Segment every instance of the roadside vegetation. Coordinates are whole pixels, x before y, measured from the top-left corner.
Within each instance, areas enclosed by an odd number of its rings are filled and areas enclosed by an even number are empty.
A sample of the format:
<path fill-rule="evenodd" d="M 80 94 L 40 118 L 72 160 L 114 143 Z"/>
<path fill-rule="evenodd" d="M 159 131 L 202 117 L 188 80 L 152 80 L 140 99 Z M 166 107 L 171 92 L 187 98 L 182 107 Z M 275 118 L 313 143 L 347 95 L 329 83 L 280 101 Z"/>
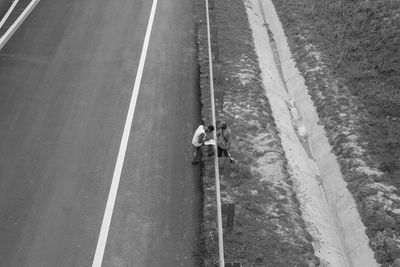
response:
<path fill-rule="evenodd" d="M 376 259 L 383 266 L 400 266 L 400 88 L 400 1 L 396 0 L 272 0 L 282 23 L 293 55 L 304 78 L 310 94 L 315 102 L 319 117 L 327 132 L 334 152 L 337 156 L 350 191 L 353 193 L 363 222 L 367 228 L 367 234 Z"/>
<path fill-rule="evenodd" d="M 300 210 L 300 205 L 287 167 L 287 163 L 270 105 L 264 89 L 249 23 L 244 2 L 240 0 L 215 0 L 216 19 L 212 24 L 218 27 L 218 42 L 220 46 L 219 68 L 221 72 L 215 82 L 217 114 L 218 120 L 227 122 L 232 132 L 232 148 L 231 152 L 237 163 L 231 167 L 231 178 L 223 177 L 221 184 L 221 195 L 223 203 L 235 203 L 235 219 L 233 228 L 224 227 L 224 249 L 226 262 L 239 262 L 243 266 L 317 266 L 320 261 L 315 255 L 311 242 L 312 238 L 308 232 Z M 203 181 L 204 199 L 202 233 L 202 241 L 204 250 L 202 254 L 205 266 L 215 266 L 218 262 L 218 247 L 213 157 L 204 157 Z M 195 1 L 198 30 L 198 56 L 200 68 L 200 79 L 202 110 L 202 117 L 207 125 L 211 120 L 205 6 L 204 1 Z"/>
<path fill-rule="evenodd" d="M 387 174 L 392 184 L 400 186 L 400 131 L 400 1 L 392 0 L 371 1 L 367 0 L 326 0 L 322 1 L 316 0 L 286 1 L 276 0 L 277 5 L 281 7 L 281 14 L 285 14 L 286 23 L 303 23 L 305 40 L 317 46 L 324 54 L 325 63 L 329 64 L 335 75 L 344 79 L 353 96 L 356 96 L 365 108 L 369 116 L 363 120 L 365 126 L 362 139 L 368 142 L 368 146 L 375 160 L 379 162 L 378 168 Z"/>
<path fill-rule="evenodd" d="M 325 129 L 350 191 L 354 197 L 377 261 L 384 267 L 400 266 L 400 0 L 272 0 L 286 34 L 291 51 L 317 109 L 320 121 Z M 218 119 L 226 120 L 231 127 L 234 137 L 232 154 L 239 160 L 239 164 L 233 168 L 231 180 L 222 182 L 222 196 L 224 200 L 236 202 L 236 221 L 232 231 L 225 231 L 226 259 L 240 262 L 245 266 L 319 266 L 319 260 L 313 253 L 310 236 L 306 230 L 286 166 L 280 141 L 268 101 L 263 92 L 257 60 L 244 6 L 245 0 L 216 1 L 216 19 L 223 82 L 216 86 L 218 102 L 223 103 L 219 110 Z M 217 262 L 217 253 L 214 192 L 211 162 L 207 162 L 204 171 L 204 221 L 203 225 L 204 259 L 207 266 Z M 201 90 L 203 107 L 203 119 L 209 123 L 209 107 L 207 58 L 206 49 L 204 1 L 196 2 Z"/>

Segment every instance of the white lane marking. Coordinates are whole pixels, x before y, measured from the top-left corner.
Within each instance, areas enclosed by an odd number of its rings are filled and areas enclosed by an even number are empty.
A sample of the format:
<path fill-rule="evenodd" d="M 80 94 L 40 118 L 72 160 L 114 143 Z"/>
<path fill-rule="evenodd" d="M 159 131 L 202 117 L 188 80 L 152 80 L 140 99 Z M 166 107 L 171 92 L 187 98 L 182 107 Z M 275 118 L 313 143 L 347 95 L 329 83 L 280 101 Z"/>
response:
<path fill-rule="evenodd" d="M 20 0 L 15 0 L 10 7 L 0 22 L 0 30 L 1 28 L 4 24 L 5 22 L 8 18 L 11 13 L 12 12 L 19 1 Z"/>
<path fill-rule="evenodd" d="M 34 8 L 39 2 L 41 0 L 32 0 L 29 4 L 16 20 L 10 27 L 6 32 L 0 39 L 0 51 L 3 47 L 22 23 Z"/>
<path fill-rule="evenodd" d="M 158 0 L 153 0 L 153 2 L 149 20 L 139 63 L 130 104 L 126 120 L 121 142 L 113 176 L 110 190 L 102 223 L 92 267 L 100 267 L 102 263 L 104 253 L 108 235 L 110 225 L 120 180 L 122 169 L 127 147 L 137 99 L 139 90 L 149 43 L 150 36 L 154 19 L 157 4 Z"/>

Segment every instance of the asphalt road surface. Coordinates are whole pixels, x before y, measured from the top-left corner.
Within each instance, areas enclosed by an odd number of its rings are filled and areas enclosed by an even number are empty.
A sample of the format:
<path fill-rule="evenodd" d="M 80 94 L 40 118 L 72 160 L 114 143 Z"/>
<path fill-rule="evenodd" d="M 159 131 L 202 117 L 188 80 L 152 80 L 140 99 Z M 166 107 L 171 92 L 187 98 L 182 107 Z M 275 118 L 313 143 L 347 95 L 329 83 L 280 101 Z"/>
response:
<path fill-rule="evenodd" d="M 12 0 L 0 0 L 0 21 L 6 13 L 10 6 L 11 6 L 12 2 Z"/>
<path fill-rule="evenodd" d="M 91 266 L 95 252 L 108 195 L 140 57 L 152 2 L 148 0 L 42 0 L 0 52 L 0 266 Z M 191 138 L 199 118 L 199 104 L 194 21 L 192 15 L 192 0 L 163 0 L 158 3 L 140 89 L 103 261 L 103 266 L 198 266 L 197 255 L 199 251 L 199 220 L 201 200 L 199 170 L 190 164 L 192 156 Z"/>

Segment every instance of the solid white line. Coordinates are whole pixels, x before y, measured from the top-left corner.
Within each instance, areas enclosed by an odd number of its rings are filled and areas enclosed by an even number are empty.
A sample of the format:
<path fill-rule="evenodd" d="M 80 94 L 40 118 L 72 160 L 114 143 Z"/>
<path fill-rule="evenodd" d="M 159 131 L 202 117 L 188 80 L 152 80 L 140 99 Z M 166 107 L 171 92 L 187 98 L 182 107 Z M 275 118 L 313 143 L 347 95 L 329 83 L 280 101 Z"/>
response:
<path fill-rule="evenodd" d="M 141 55 L 136 76 L 129 108 L 125 124 L 121 142 L 113 176 L 110 190 L 102 223 L 92 267 L 100 267 L 102 263 L 104 253 L 106 244 L 113 211 L 118 189 L 125 156 L 135 109 L 145 62 L 154 18 L 158 0 L 154 0 L 153 2 L 145 37 Z"/>
<path fill-rule="evenodd" d="M 12 12 L 19 1 L 20 0 L 15 0 L 10 7 L 7 12 L 4 16 L 0 22 L 0 30 L 1 28 L 4 24 L 5 22 L 8 18 L 11 13 Z"/>
<path fill-rule="evenodd" d="M 6 43 L 11 37 L 13 34 L 18 28 L 30 13 L 39 2 L 41 0 L 32 0 L 29 4 L 21 14 L 6 32 L 0 39 L 0 51 Z"/>

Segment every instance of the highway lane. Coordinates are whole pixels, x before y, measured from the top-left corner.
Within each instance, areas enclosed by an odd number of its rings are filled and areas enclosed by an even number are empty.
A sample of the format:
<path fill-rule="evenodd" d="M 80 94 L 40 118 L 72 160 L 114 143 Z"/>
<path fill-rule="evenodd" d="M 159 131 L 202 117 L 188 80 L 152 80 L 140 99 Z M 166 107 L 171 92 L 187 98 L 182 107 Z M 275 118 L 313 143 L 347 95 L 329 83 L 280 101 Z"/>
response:
<path fill-rule="evenodd" d="M 83 1 L 42 0 L 0 53 L 0 194 L 0 266 L 91 266 L 107 198 L 147 24 L 151 1 L 141 0 L 89 0 Z M 127 153 L 103 266 L 196 266 L 196 261 L 200 191 L 198 171 L 190 165 L 191 150 L 190 140 L 198 115 L 197 76 L 195 64 L 194 36 L 191 5 L 182 0 L 161 2 L 157 12 Z"/>
<path fill-rule="evenodd" d="M 189 145 L 197 119 L 194 113 L 198 106 L 198 99 L 189 96 L 197 86 L 196 81 L 197 70 L 195 64 L 190 64 L 196 60 L 195 37 L 191 1 L 159 1 L 142 82 L 127 154 L 121 180 L 121 189 L 117 198 L 109 239 L 104 259 L 105 266 L 136 266 L 197 266 L 196 255 L 198 249 L 193 241 L 198 237 L 198 218 L 200 210 L 199 178 L 193 172 L 193 168 L 190 163 L 192 159 L 192 149 Z"/>
<path fill-rule="evenodd" d="M 0 0 L 0 21 L 6 13 L 9 8 L 12 4 L 13 1 L 11 0 Z"/>

